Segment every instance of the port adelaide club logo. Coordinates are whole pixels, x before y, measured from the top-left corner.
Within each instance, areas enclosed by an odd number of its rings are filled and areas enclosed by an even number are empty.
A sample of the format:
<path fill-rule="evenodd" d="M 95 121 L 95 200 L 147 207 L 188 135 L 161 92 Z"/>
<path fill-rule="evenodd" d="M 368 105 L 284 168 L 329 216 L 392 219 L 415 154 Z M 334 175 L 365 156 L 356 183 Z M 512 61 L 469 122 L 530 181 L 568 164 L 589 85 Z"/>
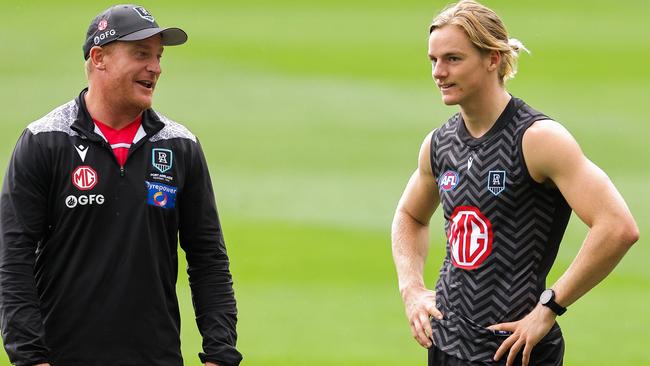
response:
<path fill-rule="evenodd" d="M 158 148 L 153 148 L 152 151 L 152 166 L 156 168 L 160 173 L 164 173 L 172 168 L 173 160 L 173 155 L 172 151 L 168 149 Z"/>
<path fill-rule="evenodd" d="M 139 6 L 135 7 L 133 9 L 140 17 L 153 23 L 155 20 L 153 16 L 143 7 Z"/>
<path fill-rule="evenodd" d="M 493 245 L 493 234 L 491 222 L 477 207 L 471 206 L 458 206 L 450 217 L 447 235 L 450 255 L 454 266 L 466 270 L 472 270 L 479 267 L 491 253 Z"/>
<path fill-rule="evenodd" d="M 487 186 L 488 190 L 495 195 L 498 195 L 506 189 L 506 172 L 501 170 L 494 170 L 490 171 L 489 170 Z"/>

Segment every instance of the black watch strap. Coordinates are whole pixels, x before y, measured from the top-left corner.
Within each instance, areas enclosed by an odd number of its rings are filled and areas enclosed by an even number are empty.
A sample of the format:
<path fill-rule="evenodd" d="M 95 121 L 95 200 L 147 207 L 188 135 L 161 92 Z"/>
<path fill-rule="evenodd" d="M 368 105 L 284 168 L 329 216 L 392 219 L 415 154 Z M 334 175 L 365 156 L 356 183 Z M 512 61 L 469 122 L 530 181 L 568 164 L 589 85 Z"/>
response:
<path fill-rule="evenodd" d="M 555 302 L 555 292 L 551 289 L 546 289 L 540 296 L 540 303 L 545 306 L 549 308 L 559 316 L 566 312 L 567 308 L 563 307 Z"/>

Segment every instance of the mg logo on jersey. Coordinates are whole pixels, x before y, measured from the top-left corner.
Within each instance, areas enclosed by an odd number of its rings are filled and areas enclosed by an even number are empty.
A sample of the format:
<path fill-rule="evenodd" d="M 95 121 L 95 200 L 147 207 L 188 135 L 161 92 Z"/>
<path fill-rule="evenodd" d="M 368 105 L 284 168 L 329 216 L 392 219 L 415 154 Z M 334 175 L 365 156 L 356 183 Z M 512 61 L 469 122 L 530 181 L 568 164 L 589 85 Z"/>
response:
<path fill-rule="evenodd" d="M 97 183 L 98 179 L 97 173 L 89 166 L 79 166 L 73 171 L 72 176 L 72 184 L 80 190 L 89 190 L 95 187 Z"/>
<path fill-rule="evenodd" d="M 449 191 L 454 189 L 457 185 L 459 181 L 459 177 L 457 172 L 450 170 L 448 170 L 441 175 L 439 179 L 439 184 L 440 188 L 444 191 Z"/>
<path fill-rule="evenodd" d="M 472 270 L 480 266 L 492 251 L 493 234 L 491 222 L 482 214 L 478 208 L 471 206 L 460 206 L 455 209 L 450 219 L 447 236 L 453 265 L 461 269 Z"/>

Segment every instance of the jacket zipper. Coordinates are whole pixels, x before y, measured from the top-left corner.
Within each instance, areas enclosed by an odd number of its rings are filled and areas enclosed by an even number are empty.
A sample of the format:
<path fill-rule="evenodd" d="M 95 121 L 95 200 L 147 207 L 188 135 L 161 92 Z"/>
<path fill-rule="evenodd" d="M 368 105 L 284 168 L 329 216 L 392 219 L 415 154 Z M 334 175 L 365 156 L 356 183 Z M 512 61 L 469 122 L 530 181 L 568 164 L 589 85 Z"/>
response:
<path fill-rule="evenodd" d="M 73 130 L 78 132 L 82 139 L 87 139 L 91 141 L 99 142 L 109 150 L 111 155 L 113 156 L 113 160 L 120 166 L 119 173 L 120 177 L 126 177 L 126 172 L 125 167 L 119 164 L 111 147 L 106 140 L 92 132 L 73 126 Z M 127 161 L 135 150 L 142 146 L 146 140 L 150 137 L 151 133 L 146 133 L 146 135 L 142 138 L 135 144 L 132 144 L 127 155 Z M 154 130 L 153 134 L 157 133 L 162 128 Z"/>

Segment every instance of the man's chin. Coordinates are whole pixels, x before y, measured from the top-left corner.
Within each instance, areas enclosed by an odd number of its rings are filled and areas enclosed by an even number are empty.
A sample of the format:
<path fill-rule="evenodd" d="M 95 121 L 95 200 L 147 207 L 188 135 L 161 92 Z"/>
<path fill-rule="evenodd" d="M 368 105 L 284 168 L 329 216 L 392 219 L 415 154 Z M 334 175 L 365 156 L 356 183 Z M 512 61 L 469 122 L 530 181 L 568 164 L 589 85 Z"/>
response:
<path fill-rule="evenodd" d="M 136 105 L 139 109 L 143 110 L 150 109 L 152 106 L 153 98 L 140 98 L 133 104 Z"/>
<path fill-rule="evenodd" d="M 459 102 L 457 99 L 449 96 L 444 96 L 443 94 L 442 98 L 442 102 L 446 105 L 449 106 L 453 105 L 457 105 Z"/>

